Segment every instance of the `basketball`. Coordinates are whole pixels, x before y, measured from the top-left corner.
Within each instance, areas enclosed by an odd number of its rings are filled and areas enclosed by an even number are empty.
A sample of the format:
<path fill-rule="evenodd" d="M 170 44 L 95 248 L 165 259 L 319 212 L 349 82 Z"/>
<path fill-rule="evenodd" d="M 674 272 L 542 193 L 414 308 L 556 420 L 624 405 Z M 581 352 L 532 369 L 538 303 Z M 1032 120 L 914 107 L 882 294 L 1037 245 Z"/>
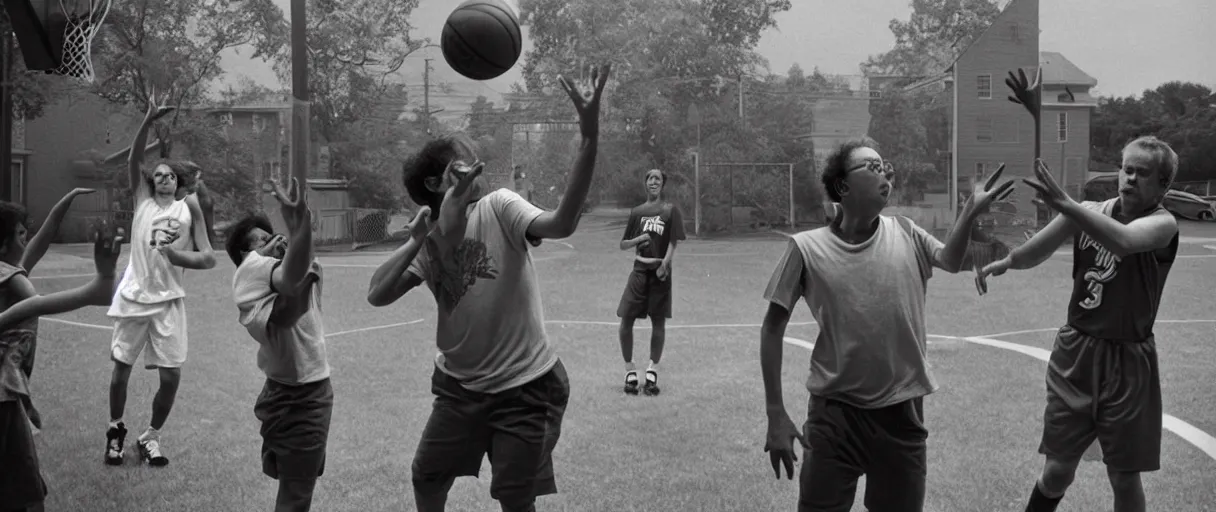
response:
<path fill-rule="evenodd" d="M 516 63 L 522 52 L 521 32 L 518 20 L 511 7 L 501 0 L 468 0 L 455 9 L 448 18 L 441 35 L 442 52 L 448 65 L 462 75 L 473 80 L 488 80 L 502 75 Z"/>

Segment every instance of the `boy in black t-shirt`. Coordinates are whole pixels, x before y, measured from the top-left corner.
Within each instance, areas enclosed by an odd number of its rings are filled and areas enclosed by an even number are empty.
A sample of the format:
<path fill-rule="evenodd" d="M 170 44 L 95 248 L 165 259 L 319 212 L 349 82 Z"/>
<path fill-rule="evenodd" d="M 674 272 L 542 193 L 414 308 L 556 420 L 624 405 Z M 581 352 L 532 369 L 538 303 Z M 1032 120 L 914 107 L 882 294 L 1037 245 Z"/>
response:
<path fill-rule="evenodd" d="M 621 348 L 626 367 L 625 393 L 638 394 L 638 377 L 633 361 L 633 326 L 637 319 L 649 317 L 652 323 L 651 354 L 645 382 L 642 389 L 645 394 L 652 396 L 659 394 L 657 371 L 665 340 L 665 320 L 671 317 L 672 286 L 671 275 L 671 264 L 678 241 L 685 240 L 682 215 L 677 205 L 662 200 L 661 193 L 667 179 L 660 169 L 652 169 L 645 174 L 647 201 L 631 210 L 629 221 L 620 245 L 621 250 L 636 249 L 635 260 L 617 311 L 621 321 L 619 332 Z"/>

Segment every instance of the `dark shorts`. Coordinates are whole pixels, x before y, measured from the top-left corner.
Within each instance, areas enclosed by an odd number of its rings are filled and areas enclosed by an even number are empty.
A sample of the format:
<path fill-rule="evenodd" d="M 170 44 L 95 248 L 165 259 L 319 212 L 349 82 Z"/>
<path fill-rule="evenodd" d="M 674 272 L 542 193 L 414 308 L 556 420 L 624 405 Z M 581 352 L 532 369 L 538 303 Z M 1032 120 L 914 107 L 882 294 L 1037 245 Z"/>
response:
<path fill-rule="evenodd" d="M 35 443 L 28 416 L 21 402 L 15 401 L 0 402 L 0 469 L 0 507 L 0 511 L 21 510 L 42 503 L 47 495 L 47 488 L 41 474 Z"/>
<path fill-rule="evenodd" d="M 1044 415 L 1044 427 L 1039 452 L 1046 455 L 1066 459 L 1079 458 L 1096 439 L 1102 448 L 1104 463 L 1112 470 L 1131 472 L 1157 471 L 1160 467 L 1163 408 L 1157 355 L 1153 339 L 1137 342 L 1102 340 L 1081 333 L 1067 325 L 1058 331 L 1046 375 L 1047 403 Z"/>
<path fill-rule="evenodd" d="M 869 512 L 920 512 L 923 506 L 927 473 L 926 442 L 928 434 L 923 423 L 923 400 L 918 398 L 879 409 L 862 409 L 839 401 L 811 396 L 804 432 L 811 449 L 805 451 L 800 476 L 799 512 L 847 512 L 852 509 L 858 478 L 864 474 L 868 480 L 864 503 Z"/>
<path fill-rule="evenodd" d="M 488 455 L 492 467 L 491 496 L 506 507 L 521 508 L 533 503 L 536 497 L 556 493 L 552 453 L 560 435 L 560 426 L 569 397 L 569 381 L 563 364 L 559 360 L 555 367 L 543 376 L 522 386 L 491 395 L 467 390 L 454 378 L 436 368 L 432 380 L 432 390 L 436 397 L 431 414 L 420 439 L 412 466 L 413 482 L 416 492 L 425 495 L 445 490 L 457 476 L 478 476 L 483 456 Z"/>
<path fill-rule="evenodd" d="M 329 378 L 320 381 L 297 386 L 289 386 L 268 379 L 255 404 L 255 416 L 262 422 L 261 433 L 263 440 L 261 452 L 264 473 L 274 479 L 316 479 L 324 474 L 327 441 L 332 413 L 334 395 Z"/>
<path fill-rule="evenodd" d="M 672 279 L 669 274 L 665 280 L 660 280 L 654 270 L 634 269 L 630 274 L 618 307 L 617 314 L 619 318 L 671 318 L 672 294 Z"/>

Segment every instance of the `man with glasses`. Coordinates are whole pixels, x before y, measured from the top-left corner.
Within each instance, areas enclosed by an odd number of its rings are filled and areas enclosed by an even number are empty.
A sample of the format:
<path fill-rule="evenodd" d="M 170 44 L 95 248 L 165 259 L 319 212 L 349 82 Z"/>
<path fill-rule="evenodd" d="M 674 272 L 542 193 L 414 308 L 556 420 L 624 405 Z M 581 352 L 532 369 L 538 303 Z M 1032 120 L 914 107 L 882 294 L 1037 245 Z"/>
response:
<path fill-rule="evenodd" d="M 960 271 L 976 216 L 1012 191 L 1012 181 L 993 187 L 1003 169 L 999 169 L 981 188 L 977 186 L 945 244 L 905 217 L 881 216 L 890 196 L 893 167 L 882 159 L 869 139 L 844 143 L 828 156 L 822 179 L 830 199 L 839 204 L 838 213 L 828 226 L 794 234 L 776 267 L 763 297 L 770 303 L 762 326 L 760 354 L 768 421 L 766 448 L 778 479 L 782 462 L 789 478 L 793 479 L 794 438 L 806 449 L 800 477 L 800 512 L 847 512 L 853 505 L 858 477 L 867 475 L 866 507 L 872 511 L 922 511 L 925 491 L 927 432 L 924 428 L 922 398 L 938 389 L 928 367 L 924 314 L 927 283 L 934 267 L 953 273 Z M 811 357 L 808 416 L 802 434 L 789 416 L 783 403 L 781 379 L 783 339 L 793 309 L 799 298 L 805 299 L 820 329 Z"/>

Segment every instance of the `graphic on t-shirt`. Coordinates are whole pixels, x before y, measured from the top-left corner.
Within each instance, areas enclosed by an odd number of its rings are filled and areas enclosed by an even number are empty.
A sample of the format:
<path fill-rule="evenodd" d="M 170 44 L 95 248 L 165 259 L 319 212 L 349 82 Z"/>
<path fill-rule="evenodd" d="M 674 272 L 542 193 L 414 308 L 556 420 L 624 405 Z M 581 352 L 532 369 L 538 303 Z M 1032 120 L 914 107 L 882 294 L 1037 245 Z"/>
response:
<path fill-rule="evenodd" d="M 155 247 L 170 245 L 180 238 L 180 231 L 182 224 L 177 218 L 169 217 L 162 217 L 164 218 L 154 219 L 151 227 L 150 234 L 149 245 Z"/>
<path fill-rule="evenodd" d="M 651 232 L 661 236 L 664 232 L 665 225 L 660 215 L 649 217 L 643 217 L 641 220 L 643 232 Z"/>
<path fill-rule="evenodd" d="M 479 279 L 496 279 L 497 275 L 493 259 L 488 254 L 488 249 L 484 242 L 467 238 L 462 241 L 452 258 L 431 258 L 437 271 L 432 273 L 437 279 L 436 293 L 441 304 L 449 311 L 453 310 L 468 291 Z"/>
<path fill-rule="evenodd" d="M 1092 264 L 1082 277 L 1087 283 L 1087 291 L 1089 295 L 1077 304 L 1084 309 L 1092 310 L 1101 306 L 1103 299 L 1104 285 L 1109 282 L 1116 276 L 1118 264 L 1122 260 L 1086 234 L 1082 232 L 1078 244 L 1078 250 L 1083 251 L 1091 249 L 1096 251 Z"/>

